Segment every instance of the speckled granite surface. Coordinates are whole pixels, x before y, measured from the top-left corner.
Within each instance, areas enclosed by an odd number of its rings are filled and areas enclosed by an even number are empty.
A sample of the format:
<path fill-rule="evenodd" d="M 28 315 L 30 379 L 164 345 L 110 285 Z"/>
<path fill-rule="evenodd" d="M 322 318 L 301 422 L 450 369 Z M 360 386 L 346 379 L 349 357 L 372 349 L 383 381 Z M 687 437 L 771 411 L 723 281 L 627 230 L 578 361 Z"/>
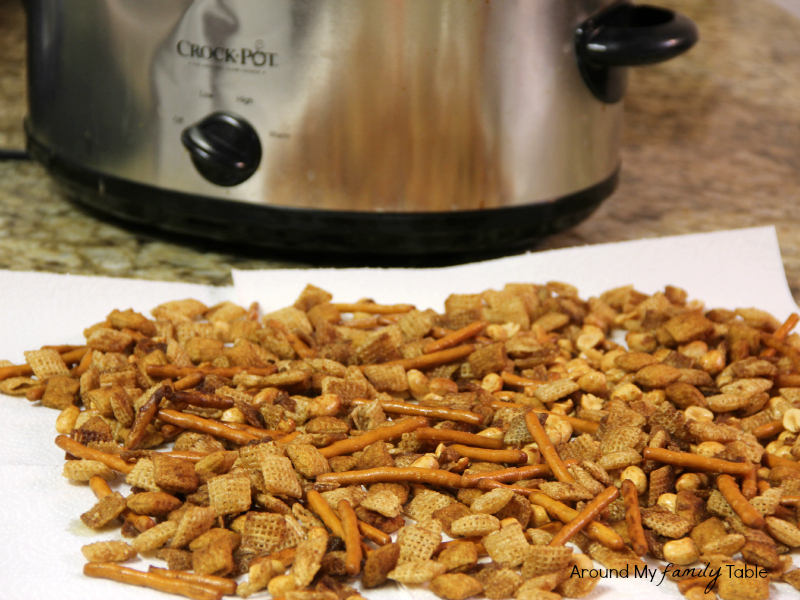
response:
<path fill-rule="evenodd" d="M 687 55 L 661 65 L 634 70 L 626 102 L 622 176 L 619 188 L 590 219 L 571 230 L 547 239 L 539 248 L 552 248 L 763 225 L 776 225 L 788 278 L 796 300 L 800 300 L 800 20 L 767 0 L 651 0 L 655 4 L 677 9 L 697 21 L 702 41 Z M 230 268 L 275 268 L 302 264 L 160 239 L 88 216 L 63 199 L 40 166 L 28 162 L 0 161 L 0 268 L 109 275 L 218 284 L 230 283 Z M 24 146 L 21 121 L 25 113 L 24 58 L 24 17 L 19 0 L 0 0 L 0 148 Z M 698 267 L 710 269 L 725 256 L 699 257 Z"/>

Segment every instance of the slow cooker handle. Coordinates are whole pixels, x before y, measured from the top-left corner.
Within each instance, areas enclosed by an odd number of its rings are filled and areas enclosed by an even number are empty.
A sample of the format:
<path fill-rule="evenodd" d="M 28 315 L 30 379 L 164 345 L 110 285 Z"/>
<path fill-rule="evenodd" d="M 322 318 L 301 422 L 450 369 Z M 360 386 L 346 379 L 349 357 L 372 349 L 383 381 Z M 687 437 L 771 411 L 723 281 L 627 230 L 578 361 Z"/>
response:
<path fill-rule="evenodd" d="M 625 67 L 653 64 L 671 59 L 687 51 L 698 41 L 699 35 L 695 23 L 686 16 L 664 8 L 647 5 L 635 5 L 626 0 L 622 0 L 581 24 L 576 33 L 576 49 L 581 72 L 593 93 L 604 102 L 617 102 L 624 94 L 627 79 Z"/>

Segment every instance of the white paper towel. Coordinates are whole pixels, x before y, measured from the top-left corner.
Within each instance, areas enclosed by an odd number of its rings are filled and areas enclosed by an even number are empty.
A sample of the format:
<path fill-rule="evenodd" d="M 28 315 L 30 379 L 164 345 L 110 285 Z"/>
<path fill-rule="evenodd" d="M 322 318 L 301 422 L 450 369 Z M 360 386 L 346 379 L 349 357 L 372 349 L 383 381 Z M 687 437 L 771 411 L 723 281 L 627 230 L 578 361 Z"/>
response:
<path fill-rule="evenodd" d="M 331 292 L 337 302 L 350 302 L 367 296 L 383 303 L 413 302 L 417 307 L 441 310 L 448 293 L 473 293 L 515 282 L 542 283 L 555 280 L 574 284 L 584 298 L 628 283 L 649 294 L 669 284 L 684 288 L 691 298 L 705 301 L 707 307 L 755 307 L 765 309 L 782 321 L 797 308 L 787 287 L 774 228 L 758 228 L 550 251 L 454 267 L 428 269 L 328 269 L 235 271 L 233 288 L 119 279 L 0 271 L 1 358 L 23 363 L 23 351 L 49 344 L 82 343 L 82 329 L 105 318 L 111 310 L 131 308 L 144 313 L 163 301 L 193 297 L 210 305 L 229 298 L 246 307 L 256 300 L 266 312 L 291 305 L 308 282 Z M 96 541 L 121 538 L 116 530 L 93 532 L 81 524 L 78 517 L 95 503 L 94 496 L 87 486 L 70 483 L 61 476 L 64 453 L 53 445 L 56 412 L 20 399 L 0 396 L 0 536 L 0 598 L 11 600 L 61 599 L 66 600 L 167 598 L 159 592 L 83 577 L 81 546 Z M 681 598 L 674 583 L 632 578 L 602 580 L 589 599 Z M 435 599 L 426 589 L 384 588 L 365 592 L 371 600 Z M 797 598 L 797 592 L 785 585 L 771 585 L 772 599 Z M 145 570 L 148 562 L 139 558 L 128 566 Z M 120 480 L 111 486 L 126 491 Z"/>

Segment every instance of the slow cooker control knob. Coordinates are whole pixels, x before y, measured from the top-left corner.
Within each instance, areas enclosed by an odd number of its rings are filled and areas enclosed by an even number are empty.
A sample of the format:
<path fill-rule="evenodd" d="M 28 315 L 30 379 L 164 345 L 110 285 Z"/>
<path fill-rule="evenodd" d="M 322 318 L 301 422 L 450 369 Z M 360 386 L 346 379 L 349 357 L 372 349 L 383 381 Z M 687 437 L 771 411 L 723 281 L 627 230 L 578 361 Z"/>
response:
<path fill-rule="evenodd" d="M 228 187 L 237 185 L 247 180 L 257 169 L 261 159 L 262 151 L 259 138 L 254 128 L 242 117 L 229 112 L 220 111 L 211 114 L 200 121 L 188 127 L 182 132 L 181 141 L 189 152 L 193 163 L 198 172 L 207 180 L 217 185 Z"/>

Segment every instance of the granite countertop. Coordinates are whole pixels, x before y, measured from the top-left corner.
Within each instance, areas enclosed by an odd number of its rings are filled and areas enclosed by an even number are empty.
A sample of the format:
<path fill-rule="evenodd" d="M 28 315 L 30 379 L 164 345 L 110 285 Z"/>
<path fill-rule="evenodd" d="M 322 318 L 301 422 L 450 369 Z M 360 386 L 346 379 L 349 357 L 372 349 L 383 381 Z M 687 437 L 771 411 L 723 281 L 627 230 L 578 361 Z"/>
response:
<path fill-rule="evenodd" d="M 538 250 L 763 225 L 775 225 L 789 282 L 796 301 L 800 301 L 800 101 L 800 19 L 769 0 L 656 0 L 652 3 L 676 9 L 694 19 L 700 29 L 701 42 L 687 54 L 664 64 L 634 70 L 625 102 L 621 181 L 618 189 L 586 222 L 542 242 Z M 202 245 L 162 237 L 97 218 L 67 202 L 39 165 L 28 161 L 0 160 L 0 268 L 82 274 L 92 274 L 217 284 L 230 284 L 230 268 L 304 267 L 310 265 L 233 250 L 229 247 Z M 0 148 L 24 147 L 22 123 L 26 108 L 24 76 L 24 15 L 20 0 L 0 0 Z M 710 269 L 725 256 L 698 257 L 698 268 Z"/>

